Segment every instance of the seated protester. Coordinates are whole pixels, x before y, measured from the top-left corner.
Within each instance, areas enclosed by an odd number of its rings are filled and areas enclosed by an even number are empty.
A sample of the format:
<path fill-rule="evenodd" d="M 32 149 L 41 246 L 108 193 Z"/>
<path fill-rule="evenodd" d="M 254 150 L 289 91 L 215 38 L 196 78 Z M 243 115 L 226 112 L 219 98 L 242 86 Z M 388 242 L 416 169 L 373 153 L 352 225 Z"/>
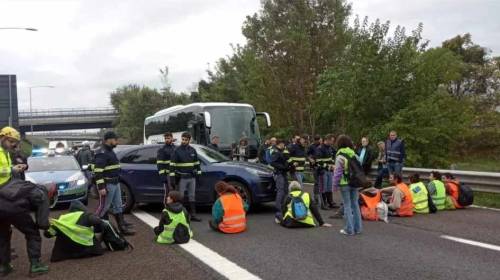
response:
<path fill-rule="evenodd" d="M 436 207 L 438 211 L 445 210 L 446 192 L 446 190 L 444 184 L 440 179 L 442 178 L 441 174 L 437 171 L 432 171 L 430 174 L 429 178 L 430 182 L 427 186 L 428 193 L 429 193 L 432 199 L 432 201 Z"/>
<path fill-rule="evenodd" d="M 218 181 L 215 186 L 215 190 L 220 197 L 215 202 L 212 208 L 212 219 L 209 223 L 209 226 L 216 231 L 219 231 L 223 233 L 239 233 L 246 230 L 246 213 L 249 207 L 246 202 L 244 202 L 235 187 L 223 181 Z"/>
<path fill-rule="evenodd" d="M 448 195 L 447 199 L 450 199 L 453 203 L 453 204 L 456 209 L 460 209 L 464 208 L 463 206 L 459 204 L 458 200 L 460 191 L 460 185 L 459 181 L 455 179 L 453 175 L 449 173 L 445 173 L 443 176 L 443 180 L 445 184 L 446 194 Z"/>
<path fill-rule="evenodd" d="M 390 175 L 390 179 L 391 183 L 395 187 L 390 187 L 384 188 L 380 191 L 384 194 L 391 194 L 391 195 L 388 201 L 389 214 L 393 216 L 408 217 L 413 216 L 413 209 L 414 207 L 412 195 L 407 185 L 403 182 L 400 174 L 396 173 Z"/>
<path fill-rule="evenodd" d="M 188 213 L 182 204 L 183 196 L 179 191 L 170 191 L 167 196 L 165 204 L 165 208 L 162 212 L 161 218 L 158 226 L 154 228 L 154 232 L 157 237 L 156 238 L 157 243 L 164 244 L 183 244 L 188 242 L 193 236 L 190 226 L 190 218 Z"/>
<path fill-rule="evenodd" d="M 283 219 L 280 224 L 284 227 L 289 228 L 314 227 L 316 226 L 314 219 L 316 219 L 319 225 L 325 227 L 331 227 L 332 225 L 324 222 L 319 211 L 318 207 L 316 203 L 310 199 L 310 195 L 302 190 L 300 183 L 296 181 L 291 181 L 289 188 L 290 193 L 286 199 L 282 207 Z M 293 208 L 298 206 L 302 201 L 305 208 L 304 212 L 300 217 L 296 217 Z"/>
<path fill-rule="evenodd" d="M 420 179 L 419 174 L 415 173 L 410 178 L 410 184 L 409 188 L 412 194 L 413 202 L 414 205 L 413 212 L 421 214 L 429 214 L 428 193 L 427 189 L 424 184 Z"/>
<path fill-rule="evenodd" d="M 95 237 L 94 226 L 102 227 L 102 221 L 97 215 L 90 213 L 84 205 L 79 201 L 72 201 L 68 213 L 62 215 L 57 219 L 50 220 L 50 228 L 44 234 L 46 238 L 56 237 L 55 244 L 52 251 L 51 262 L 56 262 L 71 259 L 91 257 L 98 256 L 103 254 L 103 249 Z"/>

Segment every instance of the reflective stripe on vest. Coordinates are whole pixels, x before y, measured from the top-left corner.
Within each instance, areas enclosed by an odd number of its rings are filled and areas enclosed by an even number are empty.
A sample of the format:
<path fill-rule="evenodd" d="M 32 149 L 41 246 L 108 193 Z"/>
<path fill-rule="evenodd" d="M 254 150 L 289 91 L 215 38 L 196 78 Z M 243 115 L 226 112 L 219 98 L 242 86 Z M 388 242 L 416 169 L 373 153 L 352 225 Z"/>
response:
<path fill-rule="evenodd" d="M 398 215 L 398 216 L 405 217 L 413 216 L 413 209 L 414 207 L 412 195 L 407 185 L 403 183 L 401 183 L 396 186 L 404 195 L 403 201 L 401 203 L 400 208 L 396 211 Z"/>
<path fill-rule="evenodd" d="M 11 179 L 12 165 L 10 154 L 1 147 L 0 148 L 0 186 L 4 185 L 6 183 Z"/>
<path fill-rule="evenodd" d="M 92 227 L 87 227 L 76 224 L 80 218 L 84 213 L 83 211 L 77 211 L 66 214 L 61 215 L 58 219 L 51 219 L 50 223 L 52 227 L 56 228 L 65 235 L 73 241 L 83 246 L 93 246 L 94 231 Z"/>
<path fill-rule="evenodd" d="M 246 213 L 245 213 L 243 201 L 240 195 L 235 193 L 228 193 L 220 196 L 220 200 L 222 207 L 224 211 L 224 215 L 222 221 L 218 227 L 222 232 L 227 233 L 237 233 L 242 232 L 246 230 Z"/>
<path fill-rule="evenodd" d="M 439 180 L 435 180 L 431 182 L 433 183 L 436 190 L 434 195 L 432 195 L 432 199 L 435 205 L 438 210 L 443 210 L 445 209 L 446 191 L 444 184 L 444 183 Z"/>
<path fill-rule="evenodd" d="M 177 163 L 173 162 L 172 161 L 171 166 L 178 167 L 193 167 L 200 164 L 200 162 L 198 161 L 194 162 L 182 163 Z"/>
<path fill-rule="evenodd" d="M 378 190 L 376 190 L 376 194 L 372 197 L 366 194 L 360 192 L 360 196 L 363 202 L 363 204 L 360 209 L 361 210 L 362 218 L 366 220 L 372 221 L 376 221 L 380 219 L 379 218 L 377 211 L 377 206 L 378 204 L 381 200 L 381 192 Z"/>
<path fill-rule="evenodd" d="M 187 219 L 183 211 L 176 213 L 171 212 L 166 209 L 164 209 L 162 213 L 164 215 L 168 215 L 171 221 L 171 223 L 167 225 L 164 225 L 164 229 L 162 233 L 159 234 L 157 238 L 157 242 L 161 244 L 171 244 L 175 242 L 174 237 L 174 232 L 176 228 L 179 224 L 181 224 L 187 227 L 191 238 L 193 237 L 193 233 L 188 223 L 187 224 Z"/>
<path fill-rule="evenodd" d="M 428 202 L 428 192 L 425 186 L 422 182 L 418 182 L 410 185 L 410 190 L 412 193 L 412 195 L 414 207 L 413 211 L 417 213 L 425 214 L 429 213 Z"/>
<path fill-rule="evenodd" d="M 395 161 L 400 162 L 401 160 L 400 155 L 401 157 L 401 150 L 402 142 L 400 139 L 396 139 L 393 143 L 391 140 L 387 140 L 386 143 L 386 153 L 388 161 Z"/>
<path fill-rule="evenodd" d="M 295 221 L 309 225 L 315 226 L 316 225 L 314 221 L 313 217 L 310 211 L 310 197 L 308 193 L 304 192 L 302 194 L 302 199 L 304 203 L 307 208 L 307 216 L 305 219 L 301 220 L 295 220 Z M 292 202 L 290 202 L 287 206 L 287 211 L 284 216 L 285 220 L 288 216 L 289 217 L 293 219 L 292 211 L 291 206 L 292 208 Z M 289 194 L 292 198 L 299 197 L 302 191 L 293 191 Z"/>

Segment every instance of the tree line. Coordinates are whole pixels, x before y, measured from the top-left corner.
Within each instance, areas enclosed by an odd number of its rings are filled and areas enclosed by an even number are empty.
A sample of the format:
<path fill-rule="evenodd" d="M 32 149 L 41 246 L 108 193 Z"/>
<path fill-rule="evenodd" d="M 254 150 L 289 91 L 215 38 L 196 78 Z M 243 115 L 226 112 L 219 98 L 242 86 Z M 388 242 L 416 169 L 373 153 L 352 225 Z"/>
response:
<path fill-rule="evenodd" d="M 244 102 L 254 105 L 257 110 L 270 112 L 274 126 L 266 134 L 285 138 L 296 133 L 320 134 L 333 133 L 347 133 L 355 139 L 365 136 L 378 140 L 385 139 L 388 130 L 396 130 L 406 142 L 409 166 L 448 167 L 451 158 L 458 155 L 463 157 L 473 154 L 500 154 L 500 74 L 500 57 L 493 57 L 488 49 L 474 43 L 470 34 L 462 34 L 444 41 L 440 47 L 429 47 L 428 42 L 422 38 L 423 24 L 408 32 L 402 26 L 391 29 L 390 22 L 357 18 L 351 21 L 351 5 L 343 0 L 263 0 L 259 12 L 247 17 L 241 30 L 246 39 L 246 44 L 233 46 L 233 53 L 217 61 L 214 68 L 207 70 L 208 78 L 199 81 L 197 91 L 190 94 L 174 94 L 169 87 L 159 90 L 136 86 L 129 86 L 117 89 L 112 95 L 112 104 L 121 113 L 117 125 L 132 142 L 142 139 L 142 125 L 145 117 L 162 108 L 197 101 Z"/>

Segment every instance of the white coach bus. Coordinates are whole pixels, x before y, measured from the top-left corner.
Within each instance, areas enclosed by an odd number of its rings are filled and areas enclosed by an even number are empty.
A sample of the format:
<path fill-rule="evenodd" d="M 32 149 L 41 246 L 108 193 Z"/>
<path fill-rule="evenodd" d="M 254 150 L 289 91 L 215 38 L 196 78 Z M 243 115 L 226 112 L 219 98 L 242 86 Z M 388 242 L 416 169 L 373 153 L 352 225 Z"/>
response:
<path fill-rule="evenodd" d="M 261 137 L 257 120 L 257 116 L 261 116 L 265 118 L 266 124 L 270 128 L 271 122 L 269 114 L 264 112 L 256 113 L 254 107 L 248 104 L 232 103 L 194 103 L 187 105 L 180 105 L 171 107 L 160 111 L 145 119 L 144 128 L 144 144 L 155 144 L 164 142 L 163 134 L 170 131 L 176 139 L 180 140 L 182 132 L 189 132 L 192 136 L 192 142 L 201 145 L 208 145 L 212 136 L 220 136 L 220 141 L 219 148 L 221 153 L 229 155 L 233 144 L 238 144 L 241 138 L 246 138 L 250 146 L 250 158 L 256 158 L 258 149 L 261 144 Z"/>

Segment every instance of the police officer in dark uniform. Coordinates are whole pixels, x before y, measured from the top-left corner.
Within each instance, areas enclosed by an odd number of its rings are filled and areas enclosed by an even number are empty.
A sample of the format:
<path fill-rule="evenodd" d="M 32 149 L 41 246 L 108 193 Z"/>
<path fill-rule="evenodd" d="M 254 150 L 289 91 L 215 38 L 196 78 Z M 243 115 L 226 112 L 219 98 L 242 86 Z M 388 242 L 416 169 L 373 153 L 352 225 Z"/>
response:
<path fill-rule="evenodd" d="M 332 145 L 335 137 L 331 134 L 326 135 L 322 144 L 316 148 L 317 156 L 316 154 L 317 168 L 317 176 L 319 185 L 319 189 L 321 193 L 321 209 L 326 210 L 337 208 L 333 200 L 333 182 L 332 184 L 333 174 L 334 160 L 336 152 Z"/>
<path fill-rule="evenodd" d="M 319 166 L 317 160 L 317 154 L 318 154 L 317 150 L 321 144 L 322 140 L 321 136 L 317 135 L 315 135 L 313 139 L 313 143 L 309 146 L 307 152 L 307 156 L 309 160 L 310 166 L 313 171 L 314 182 L 313 195 L 314 200 L 317 205 L 320 205 L 321 201 L 321 196 L 319 188 L 318 170 Z"/>
<path fill-rule="evenodd" d="M 172 155 L 175 149 L 173 142 L 173 138 L 172 133 L 166 132 L 164 135 L 165 144 L 162 148 L 158 150 L 157 157 L 157 166 L 160 177 L 163 183 L 164 189 L 164 199 L 163 203 L 166 204 L 166 198 L 172 187 L 170 180 L 171 176 L 175 176 L 175 173 L 171 173 L 171 167 L 170 167 Z M 174 180 L 176 178 L 171 178 Z"/>
<path fill-rule="evenodd" d="M 116 155 L 113 150 L 117 145 L 117 135 L 112 131 L 107 131 L 104 136 L 104 140 L 102 146 L 95 155 L 95 166 L 94 170 L 96 183 L 99 194 L 99 205 L 96 214 L 101 218 L 108 221 L 108 211 L 112 214 L 116 220 L 120 232 L 125 235 L 132 235 L 136 233 L 131 229 L 132 225 L 125 222 L 123 215 L 121 191 L 120 186 L 119 179 L 120 165 Z"/>
<path fill-rule="evenodd" d="M 200 164 L 196 150 L 188 144 L 191 142 L 191 135 L 186 132 L 181 135 L 181 145 L 175 149 L 171 159 L 171 170 L 179 179 L 179 190 L 182 195 L 187 191 L 190 208 L 191 221 L 200 222 L 200 218 L 196 217 L 196 202 L 195 198 L 197 177 L 201 174 Z"/>
<path fill-rule="evenodd" d="M 303 187 L 304 173 L 306 161 L 305 138 L 302 136 L 297 136 L 294 138 L 294 142 L 289 148 L 289 157 L 288 161 L 291 166 L 291 171 L 292 178 L 300 183 L 301 187 Z"/>
<path fill-rule="evenodd" d="M 284 153 L 285 147 L 285 142 L 282 140 L 278 140 L 276 145 L 271 155 L 271 160 L 270 164 L 274 170 L 274 179 L 276 187 L 277 195 L 276 193 L 275 207 L 276 211 L 275 218 L 275 223 L 281 223 L 283 218 L 282 213 L 282 205 L 287 195 L 288 191 L 288 186 L 287 173 L 289 170 L 289 165 L 286 157 Z"/>

